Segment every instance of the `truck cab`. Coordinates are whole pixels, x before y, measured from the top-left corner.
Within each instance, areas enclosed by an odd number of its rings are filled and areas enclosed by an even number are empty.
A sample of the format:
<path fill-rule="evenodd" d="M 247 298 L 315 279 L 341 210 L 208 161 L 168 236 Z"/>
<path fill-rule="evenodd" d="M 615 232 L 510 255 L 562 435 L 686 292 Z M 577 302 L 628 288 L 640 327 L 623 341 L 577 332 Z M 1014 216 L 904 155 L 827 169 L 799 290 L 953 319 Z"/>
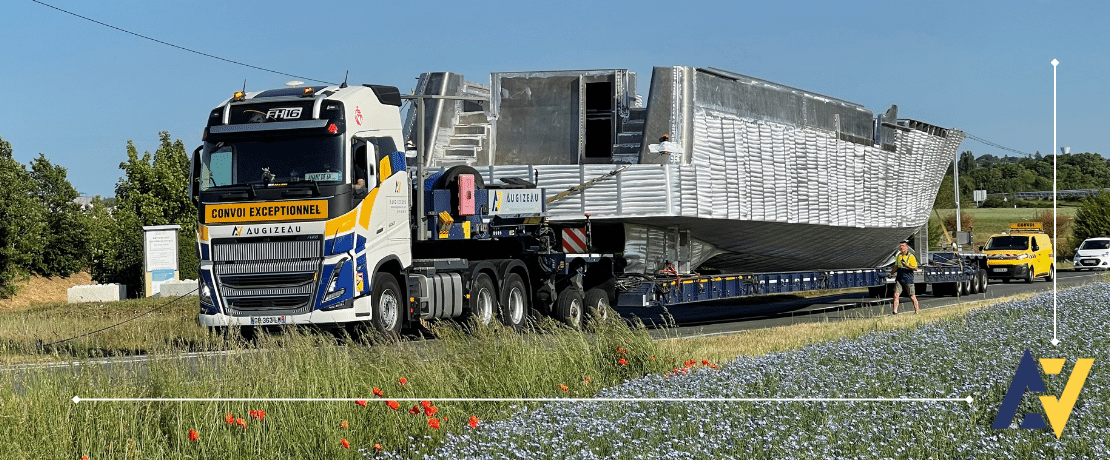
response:
<path fill-rule="evenodd" d="M 409 217 L 409 179 L 403 153 L 397 152 L 403 144 L 398 112 L 402 100 L 396 88 L 372 85 L 348 87 L 344 85 L 288 88 L 251 93 L 238 92 L 209 113 L 202 145 L 193 154 L 191 192 L 199 213 L 198 233 L 200 313 L 197 320 L 204 326 L 249 326 L 306 323 L 343 324 L 371 320 L 380 331 L 395 331 L 399 326 L 405 299 L 403 269 L 411 264 Z"/>
<path fill-rule="evenodd" d="M 1013 279 L 1019 279 L 1031 284 L 1034 279 L 1043 277 L 1048 281 L 1052 280 L 1055 274 L 1054 257 L 1052 241 L 1047 234 L 1043 232 L 1043 224 L 1039 222 L 1019 222 L 1010 224 L 1010 232 L 991 236 L 981 249 L 987 256 L 988 278 L 999 279 L 1008 282 Z"/>

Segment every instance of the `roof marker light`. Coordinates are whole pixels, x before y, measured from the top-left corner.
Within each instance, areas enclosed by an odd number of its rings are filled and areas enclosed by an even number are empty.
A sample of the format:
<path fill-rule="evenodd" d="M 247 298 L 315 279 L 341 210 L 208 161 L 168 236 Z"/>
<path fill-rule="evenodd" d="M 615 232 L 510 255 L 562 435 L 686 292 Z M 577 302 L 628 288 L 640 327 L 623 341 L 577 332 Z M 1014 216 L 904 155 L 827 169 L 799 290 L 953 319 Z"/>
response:
<path fill-rule="evenodd" d="M 232 101 L 237 102 L 245 100 L 245 92 L 241 91 L 236 91 L 233 95 Z"/>
<path fill-rule="evenodd" d="M 311 87 L 304 87 L 302 97 L 309 97 L 313 96 L 314 89 Z"/>

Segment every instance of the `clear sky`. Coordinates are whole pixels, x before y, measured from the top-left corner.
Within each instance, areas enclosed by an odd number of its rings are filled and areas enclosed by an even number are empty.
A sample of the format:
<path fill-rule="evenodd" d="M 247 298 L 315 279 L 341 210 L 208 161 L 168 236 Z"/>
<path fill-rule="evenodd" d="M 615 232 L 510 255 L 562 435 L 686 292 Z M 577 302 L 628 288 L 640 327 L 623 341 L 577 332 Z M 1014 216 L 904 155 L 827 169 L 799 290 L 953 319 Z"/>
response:
<path fill-rule="evenodd" d="M 309 78 L 337 82 L 350 70 L 350 83 L 392 84 L 407 93 L 421 72 L 447 70 L 485 83 L 489 72 L 605 68 L 627 68 L 639 74 L 639 92 L 646 97 L 652 67 L 678 65 L 717 67 L 859 103 L 878 113 L 897 103 L 900 116 L 958 129 L 1019 151 L 1049 153 L 1053 148 L 1053 59 L 1058 59 L 1058 146 L 1110 155 L 1110 1 L 887 1 L 657 2 L 564 1 L 428 2 L 238 0 L 114 1 L 41 0 L 46 3 L 146 36 L 214 55 Z M 156 150 L 159 131 L 168 131 L 191 151 L 197 146 L 208 111 L 246 84 L 249 91 L 276 88 L 293 78 L 224 62 L 135 37 L 58 11 L 29 0 L 4 0 L 0 9 L 0 81 L 5 89 L 0 112 L 0 137 L 12 144 L 17 160 L 25 164 L 42 152 L 53 163 L 68 168 L 70 180 L 81 194 L 112 196 L 129 139 L 141 152 Z M 1011 153 L 966 139 L 960 150 L 1000 156 Z"/>

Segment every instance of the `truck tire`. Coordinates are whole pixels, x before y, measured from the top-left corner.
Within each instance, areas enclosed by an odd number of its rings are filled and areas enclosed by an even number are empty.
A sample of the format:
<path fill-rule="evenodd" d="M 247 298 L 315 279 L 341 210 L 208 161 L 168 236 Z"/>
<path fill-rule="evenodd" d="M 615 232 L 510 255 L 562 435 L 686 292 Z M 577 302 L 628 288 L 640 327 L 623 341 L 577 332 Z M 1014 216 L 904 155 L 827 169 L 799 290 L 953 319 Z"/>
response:
<path fill-rule="evenodd" d="M 522 331 L 529 313 L 528 294 L 524 282 L 518 274 L 510 273 L 504 280 L 501 287 L 500 300 L 498 307 L 498 317 L 504 325 L 508 326 L 517 331 Z"/>
<path fill-rule="evenodd" d="M 609 318 L 611 310 L 608 293 L 604 289 L 594 288 L 587 291 L 584 302 L 587 315 L 587 319 L 591 322 L 604 322 Z"/>
<path fill-rule="evenodd" d="M 969 294 L 978 294 L 981 290 L 980 280 L 977 272 L 972 273 L 969 281 L 970 285 Z"/>
<path fill-rule="evenodd" d="M 477 324 L 488 325 L 493 321 L 498 309 L 497 294 L 492 280 L 487 273 L 482 273 L 474 278 L 469 294 L 469 301 L 468 305 L 469 313 Z"/>
<path fill-rule="evenodd" d="M 958 290 L 957 295 L 962 296 L 966 296 L 971 294 L 970 290 L 971 280 L 965 280 L 957 283 L 957 288 Z"/>
<path fill-rule="evenodd" d="M 980 281 L 980 293 L 987 293 L 989 284 L 989 281 L 987 271 L 984 269 L 979 269 L 977 272 L 977 276 Z"/>
<path fill-rule="evenodd" d="M 373 325 L 378 332 L 387 336 L 394 336 L 400 333 L 402 326 L 403 296 L 396 278 L 392 274 L 382 272 L 375 275 L 372 290 Z"/>
<path fill-rule="evenodd" d="M 581 329 L 584 313 L 584 302 L 581 291 L 572 286 L 568 286 L 561 291 L 556 299 L 555 312 L 556 318 L 562 321 L 573 329 Z"/>

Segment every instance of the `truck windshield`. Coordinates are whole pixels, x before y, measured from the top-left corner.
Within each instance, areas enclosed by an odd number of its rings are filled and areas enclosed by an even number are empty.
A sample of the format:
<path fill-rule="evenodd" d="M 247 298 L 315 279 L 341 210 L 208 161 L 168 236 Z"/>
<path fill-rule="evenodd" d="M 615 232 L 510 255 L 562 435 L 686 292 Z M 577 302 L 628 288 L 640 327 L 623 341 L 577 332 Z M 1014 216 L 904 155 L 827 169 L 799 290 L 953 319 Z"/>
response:
<path fill-rule="evenodd" d="M 1091 250 L 1110 249 L 1110 240 L 1087 240 L 1089 241 L 1084 241 L 1079 249 L 1084 250 Z"/>
<path fill-rule="evenodd" d="M 343 136 L 316 136 L 312 137 L 236 140 L 206 144 L 201 160 L 202 164 L 200 190 L 229 185 L 279 183 L 295 182 L 309 180 L 324 183 L 342 183 L 348 178 L 344 171 L 343 154 Z"/>
<path fill-rule="evenodd" d="M 989 239 L 986 244 L 983 250 L 1025 250 L 1029 248 L 1029 236 L 996 236 Z"/>

